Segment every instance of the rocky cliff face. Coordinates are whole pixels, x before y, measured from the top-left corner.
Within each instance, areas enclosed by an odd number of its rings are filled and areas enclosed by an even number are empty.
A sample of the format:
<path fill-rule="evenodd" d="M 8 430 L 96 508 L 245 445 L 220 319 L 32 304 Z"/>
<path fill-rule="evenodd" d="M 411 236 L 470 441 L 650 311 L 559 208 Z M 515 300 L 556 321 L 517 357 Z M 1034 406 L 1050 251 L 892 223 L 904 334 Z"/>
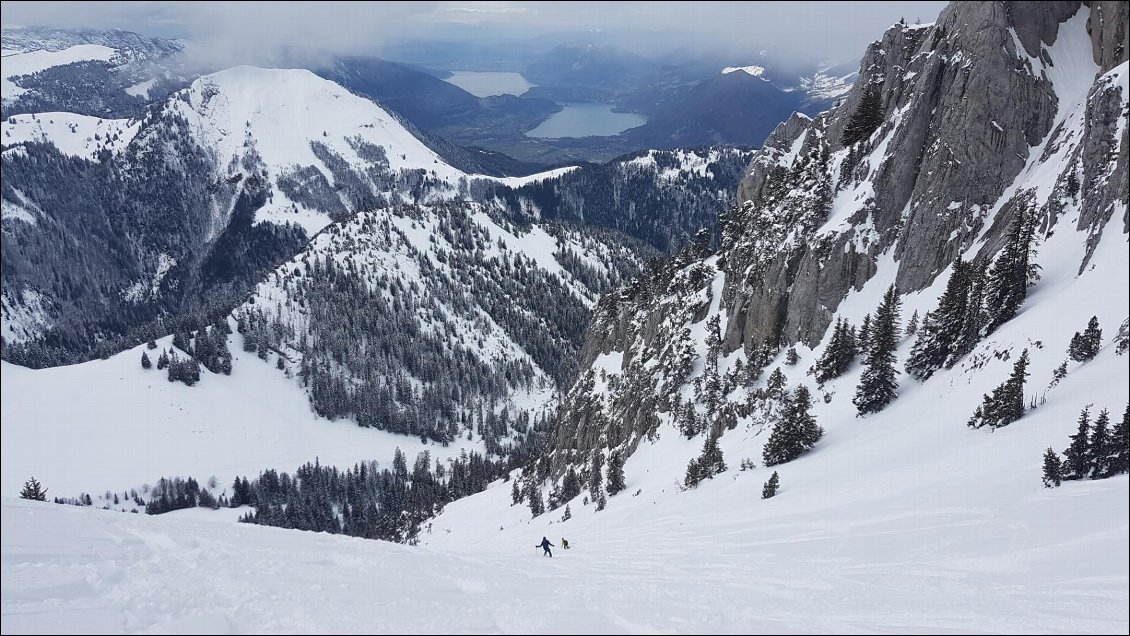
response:
<path fill-rule="evenodd" d="M 951 3 L 932 25 L 893 25 L 864 55 L 857 84 L 840 105 L 812 120 L 799 114 L 779 126 L 753 160 L 739 190 L 739 206 L 725 217 L 721 251 L 712 255 L 689 252 L 601 302 L 581 360 L 589 368 L 563 404 L 549 460 L 541 468 L 544 476 L 598 448 L 626 445 L 630 452 L 652 430 L 690 408 L 724 420 L 749 417 L 755 409 L 743 398 L 735 402 L 703 395 L 704 372 L 720 354 L 731 372 L 722 378 L 721 395 L 746 395 L 740 388 L 757 386 L 756 370 L 792 344 L 817 348 L 845 298 L 879 275 L 904 294 L 930 289 L 957 256 L 987 264 L 998 253 L 1017 214 L 1035 215 L 1042 238 L 1062 229 L 1079 233 L 1083 258 L 1072 265 L 1081 272 L 1113 214 L 1120 214 L 1127 233 L 1126 3 Z M 734 372 L 735 356 L 747 370 Z"/>

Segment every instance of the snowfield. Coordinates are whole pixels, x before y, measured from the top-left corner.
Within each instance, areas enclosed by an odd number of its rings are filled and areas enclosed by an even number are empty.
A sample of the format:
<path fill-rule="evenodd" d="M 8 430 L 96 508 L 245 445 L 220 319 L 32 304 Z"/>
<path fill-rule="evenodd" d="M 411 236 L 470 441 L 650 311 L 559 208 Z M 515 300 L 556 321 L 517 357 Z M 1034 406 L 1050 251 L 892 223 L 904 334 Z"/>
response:
<path fill-rule="evenodd" d="M 390 463 L 397 446 L 411 459 L 426 448 L 436 457 L 458 456 L 461 450 L 482 452 L 481 441 L 460 440 L 445 448 L 435 444 L 424 445 L 416 438 L 358 427 L 352 420 L 329 421 L 314 414 L 300 385 L 275 368 L 275 360 L 261 361 L 252 353 L 243 352 L 239 333 L 230 336 L 234 370 L 230 378 L 204 371 L 196 387 L 168 381 L 166 371 L 141 369 L 139 360 L 143 350 L 155 361 L 160 351 L 171 346 L 171 336 L 158 340 L 159 349 L 147 350 L 144 345 L 103 360 L 41 370 L 33 370 L 2 362 L 0 412 L 3 434 L 0 494 L 15 497 L 26 478 L 34 474 L 49 490 L 49 496 L 74 497 L 86 491 L 97 497 L 106 490 L 119 491 L 154 483 L 163 476 L 192 476 L 205 481 L 214 474 L 225 489 L 237 474 L 253 477 L 266 467 L 290 472 L 315 459 L 344 467 L 367 459 Z"/>

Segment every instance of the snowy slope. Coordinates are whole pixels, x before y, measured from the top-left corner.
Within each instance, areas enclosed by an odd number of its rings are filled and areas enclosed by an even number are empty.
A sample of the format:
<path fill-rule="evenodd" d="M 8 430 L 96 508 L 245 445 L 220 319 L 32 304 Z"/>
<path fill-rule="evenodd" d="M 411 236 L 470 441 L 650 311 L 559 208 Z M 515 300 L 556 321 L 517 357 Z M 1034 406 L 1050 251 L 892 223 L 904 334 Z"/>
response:
<path fill-rule="evenodd" d="M 562 508 L 532 519 L 527 504 L 511 507 L 510 483 L 453 504 L 434 522 L 432 545 L 484 549 L 516 542 L 516 533 L 618 547 L 651 540 L 658 558 L 694 552 L 710 566 L 716 550 L 727 557 L 709 591 L 725 590 L 731 562 L 740 575 L 777 577 L 766 587 L 787 597 L 779 614 L 775 597 L 759 617 L 781 617 L 784 631 L 1127 631 L 1130 479 L 1067 482 L 1058 490 L 1041 485 L 1042 453 L 1050 447 L 1062 453 L 1082 408 L 1108 411 L 1118 422 L 1130 399 L 1128 358 L 1116 354 L 1115 334 L 1130 314 L 1130 259 L 1127 258 L 1124 136 L 1128 93 L 1125 62 L 1104 71 L 1094 62 L 1086 25 L 1097 8 L 1062 16 L 1054 42 L 1029 58 L 1018 43 L 1016 59 L 1004 59 L 1003 74 L 1031 101 L 1013 104 L 1016 114 L 1031 110 L 1047 116 L 1022 152 L 999 152 L 1004 161 L 965 175 L 974 159 L 999 158 L 966 131 L 965 119 L 979 120 L 985 78 L 1002 68 L 971 56 L 979 45 L 1012 56 L 993 37 L 1009 33 L 979 24 L 967 12 L 1002 16 L 993 6 L 959 2 L 942 14 L 969 34 L 896 26 L 873 45 L 862 67 L 868 75 L 852 90 L 857 103 L 869 84 L 881 88 L 887 109 L 868 137 L 844 142 L 842 132 L 855 119 L 855 102 L 812 119 L 796 117 L 780 127 L 751 165 L 753 183 L 742 184 L 748 203 L 730 214 L 717 255 L 689 254 L 600 304 L 585 349 L 587 370 L 564 399 L 548 455 L 521 471 L 522 488 L 538 487 L 543 495 L 561 488 L 567 469 L 583 469 L 593 454 L 606 458 L 614 448 L 629 455 L 625 488 L 596 513 L 590 492 L 572 500 L 568 522 Z M 955 255 L 989 264 L 1003 245 L 1009 224 L 1024 210 L 1039 220 L 1032 260 L 1041 267 L 1020 310 L 951 367 L 921 382 L 903 372 L 914 338 L 902 337 L 896 355 L 898 395 L 883 411 L 859 417 L 852 401 L 863 368 L 857 359 L 846 374 L 820 385 L 808 371 L 829 345 L 828 323 L 874 313 L 887 287 L 897 282 L 903 294 L 900 328 L 936 307 Z M 803 384 L 811 391 L 816 422 L 826 431 L 814 448 L 794 461 L 766 469 L 762 451 L 776 417 L 763 391 L 774 368 L 787 375 L 789 391 Z M 1007 427 L 973 430 L 965 425 L 986 394 L 1006 379 L 1026 348 L 1031 358 L 1023 417 Z M 1103 329 L 1102 350 L 1088 363 L 1068 362 L 1066 379 L 1052 385 L 1053 370 L 1064 362 L 1071 337 L 1094 315 Z M 695 488 L 683 490 L 688 468 L 713 431 L 729 468 Z M 716 407 L 711 407 L 708 334 L 713 320 L 719 323 Z M 759 379 L 729 374 L 768 346 L 772 354 Z M 974 76 L 969 92 L 930 91 L 952 74 Z M 684 413 L 693 413 L 702 426 L 688 441 L 675 423 Z M 781 494 L 761 501 L 761 487 L 774 471 L 780 472 Z M 1070 175 L 1086 174 L 1087 188 L 1070 192 Z M 920 79 L 902 65 L 905 59 L 934 75 Z M 929 269 L 936 250 L 953 242 L 936 269 Z M 800 361 L 788 366 L 785 353 L 793 345 Z"/>
<path fill-rule="evenodd" d="M 564 169 L 518 179 L 468 175 L 451 166 L 378 105 L 304 69 L 268 69 L 240 66 L 199 78 L 190 87 L 170 98 L 167 111 L 186 119 L 195 141 L 212 153 L 219 173 L 229 177 L 255 167 L 272 183 L 271 201 L 257 212 L 258 221 L 298 222 L 312 235 L 330 222 L 332 213 L 294 195 L 278 184 L 279 177 L 291 177 L 308 184 L 311 175 L 301 169 L 313 166 L 331 188 L 340 189 L 342 178 L 359 181 L 362 192 L 351 192 L 354 197 L 397 196 L 422 180 L 431 184 L 423 190 L 428 200 L 447 200 L 460 194 L 460 180 L 481 178 L 515 186 L 560 174 Z M 397 181 L 395 176 L 418 171 L 418 178 Z M 357 207 L 345 194 L 339 194 L 346 209 Z M 343 165 L 328 165 L 338 159 Z"/>
<path fill-rule="evenodd" d="M 138 132 L 139 124 L 125 119 L 106 119 L 64 112 L 15 115 L 3 120 L 0 141 L 4 148 L 30 142 L 53 144 L 62 154 L 95 161 L 100 150 L 105 149 L 115 153 L 121 152 Z"/>
<path fill-rule="evenodd" d="M 415 548 L 337 536 L 232 524 L 226 511 L 191 510 L 154 517 L 4 499 L 0 561 L 3 582 L 0 618 L 5 633 L 174 633 L 282 631 L 344 633 L 720 633 L 889 632 L 1126 633 L 1128 624 L 1126 480 L 1073 484 L 1054 492 L 1033 488 L 1008 506 L 998 506 L 991 489 L 970 501 L 943 482 L 953 474 L 940 466 L 934 500 L 884 499 L 855 479 L 826 474 L 820 495 L 803 482 L 799 465 L 775 500 L 758 501 L 759 475 L 717 480 L 690 494 L 646 488 L 636 499 L 629 496 L 647 476 L 631 472 L 626 501 L 597 514 L 576 505 L 571 521 L 551 524 L 548 515 L 530 524 L 516 507 L 500 516 L 484 510 L 506 510 L 507 496 L 502 486 L 454 504 L 433 526 L 428 545 Z M 534 546 L 544 534 L 558 547 L 563 535 L 572 547 L 546 559 Z"/>
<path fill-rule="evenodd" d="M 330 422 L 313 414 L 303 391 L 270 364 L 242 351 L 240 334 L 232 334 L 233 374 L 229 377 L 203 371 L 201 381 L 194 387 L 168 382 L 164 371 L 142 369 L 139 361 L 144 345 L 103 360 L 36 371 L 2 362 L 0 417 L 3 435 L 0 492 L 13 497 L 27 478 L 34 473 L 50 490 L 51 496 L 73 497 L 82 492 L 98 493 L 155 483 L 161 476 L 190 475 L 203 479 L 214 475 L 227 485 L 236 474 L 253 476 L 267 467 L 290 471 L 318 456 L 326 464 L 350 465 L 364 460 L 390 461 L 397 446 L 412 458 L 424 447 L 418 439 L 358 427 L 351 421 Z M 457 456 L 462 449 L 481 450 L 481 444 L 463 439 L 445 448 L 431 444 L 426 447 L 438 457 Z M 171 338 L 164 338 L 150 355 L 170 346 Z"/>
<path fill-rule="evenodd" d="M 116 55 L 117 49 L 95 44 L 82 44 L 59 50 L 33 50 L 29 51 L 4 49 L 2 56 L 3 76 L 0 80 L 0 96 L 4 102 L 10 102 L 27 91 L 10 80 L 16 77 L 31 74 L 53 67 L 86 60 L 109 61 Z"/>
<path fill-rule="evenodd" d="M 1125 295 L 1111 294 L 1110 281 L 1130 277 L 1124 240 L 1118 232 L 1107 232 L 1087 273 L 1046 278 L 1022 311 L 970 357 L 986 367 L 941 371 L 923 385 L 903 375 L 898 399 L 882 412 L 859 420 L 850 401 L 861 370 L 859 365 L 824 388 L 833 396 L 830 404 L 817 399 L 813 411 L 826 433 L 811 452 L 792 462 L 770 468 L 762 467 L 761 451 L 769 431 L 756 421 L 744 420 L 720 439 L 728 471 L 688 492 L 679 486 L 689 461 L 700 455 L 703 437 L 687 441 L 672 422 L 661 424 L 657 443 L 643 441 L 626 464 L 626 490 L 611 498 L 604 512 L 584 503 L 587 492 L 571 502 L 572 519 L 562 522 L 563 507 L 532 519 L 527 505 L 510 506 L 510 484 L 498 483 L 482 493 L 454 503 L 435 520 L 428 542 L 433 547 L 496 555 L 501 558 L 543 535 L 568 538 L 574 549 L 564 555 L 597 569 L 590 577 L 617 576 L 645 583 L 658 599 L 644 615 L 656 621 L 648 626 L 679 625 L 679 631 L 815 631 L 1125 633 L 1130 623 L 1130 485 L 1127 475 L 1099 481 L 1069 482 L 1051 491 L 1039 482 L 1044 448 L 1065 449 L 1081 407 L 1108 408 L 1116 421 L 1130 398 L 1126 359 L 1107 345 L 1091 363 L 1070 363 L 1068 376 L 1054 389 L 1045 389 L 1071 335 L 1095 312 L 1112 327 L 1127 310 Z M 1008 349 L 1015 356 L 1026 346 L 1034 358 L 1027 392 L 1040 404 L 1022 419 L 997 431 L 967 429 L 965 423 L 985 391 L 1006 378 L 1012 363 L 995 359 L 989 352 Z M 816 357 L 805 349 L 795 368 L 774 360 L 795 383 L 815 384 L 801 373 Z M 1052 255 L 1059 245 L 1044 244 L 1041 262 L 1081 256 L 1064 232 L 1068 254 Z M 775 470 L 780 474 L 781 492 L 771 500 L 760 499 L 762 485 Z M 690 598 L 667 598 L 669 584 L 703 592 Z M 758 467 L 739 472 L 738 464 L 749 457 Z M 898 357 L 904 361 L 912 340 L 903 340 Z M 688 605 L 702 613 L 687 619 Z M 860 294 L 875 293 L 870 284 Z"/>

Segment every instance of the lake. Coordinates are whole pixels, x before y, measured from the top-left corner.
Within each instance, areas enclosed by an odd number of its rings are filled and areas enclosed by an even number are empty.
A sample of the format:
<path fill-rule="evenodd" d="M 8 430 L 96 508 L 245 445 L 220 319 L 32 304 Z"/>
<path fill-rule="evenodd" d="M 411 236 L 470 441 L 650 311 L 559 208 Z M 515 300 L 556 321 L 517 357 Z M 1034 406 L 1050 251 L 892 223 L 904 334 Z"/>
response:
<path fill-rule="evenodd" d="M 508 94 L 519 96 L 534 86 L 519 73 L 515 72 L 487 72 L 465 71 L 452 71 L 452 75 L 444 80 L 455 85 L 478 97 L 485 97 L 497 95 Z"/>
<path fill-rule="evenodd" d="M 539 138 L 552 138 L 598 136 L 612 136 L 631 128 L 642 125 L 647 121 L 646 117 L 637 114 L 613 112 L 609 104 L 587 103 L 577 103 L 575 104 L 565 104 L 563 110 L 556 113 L 537 127 L 527 132 L 527 136 Z"/>

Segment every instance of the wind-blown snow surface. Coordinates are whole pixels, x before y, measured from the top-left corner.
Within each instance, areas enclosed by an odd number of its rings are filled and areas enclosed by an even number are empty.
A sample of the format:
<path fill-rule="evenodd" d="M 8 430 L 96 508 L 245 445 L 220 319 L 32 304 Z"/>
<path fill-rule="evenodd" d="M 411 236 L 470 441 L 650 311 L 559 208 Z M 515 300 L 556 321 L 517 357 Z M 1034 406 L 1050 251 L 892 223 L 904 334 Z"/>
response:
<path fill-rule="evenodd" d="M 811 471 L 817 457 L 782 468 L 783 492 L 772 500 L 758 500 L 762 472 L 728 473 L 690 493 L 677 493 L 668 475 L 646 474 L 642 462 L 629 463 L 629 488 L 601 513 L 576 505 L 568 523 L 552 512 L 530 523 L 524 506 L 509 508 L 506 484 L 451 505 L 419 547 L 255 526 L 229 526 L 231 515 L 195 510 L 154 517 L 11 500 L 3 501 L 0 571 L 4 576 L 0 612 L 4 633 L 196 632 L 487 633 L 952 632 L 1126 633 L 1127 629 L 1127 478 L 1068 484 L 1055 491 L 1041 489 L 1027 465 L 1022 486 L 1014 465 L 960 464 L 947 454 L 921 465 L 910 459 L 873 472 L 875 455 L 927 441 L 903 423 L 890 422 L 838 447 L 839 472 Z M 976 447 L 957 440 L 970 433 L 934 430 L 923 436 L 969 447 L 964 459 L 978 459 Z M 563 535 L 572 546 L 546 559 L 534 546 L 544 534 L 558 547 Z M 1009 442 L 1007 429 L 989 437 L 997 450 Z M 893 441 L 885 443 L 879 433 L 894 433 Z"/>
<path fill-rule="evenodd" d="M 312 413 L 306 393 L 273 365 L 242 351 L 240 335 L 234 334 L 231 345 L 234 371 L 230 377 L 203 371 L 196 387 L 168 381 L 164 371 L 142 369 L 138 361 L 145 345 L 109 358 L 80 364 L 36 371 L 2 362 L 0 424 L 2 428 L 0 494 L 14 497 L 24 481 L 33 474 L 49 488 L 51 496 L 75 497 L 81 492 L 117 491 L 155 483 L 161 476 L 191 476 L 205 480 L 214 475 L 225 485 L 237 475 L 254 476 L 267 467 L 290 471 L 318 456 L 322 463 L 349 467 L 359 460 L 390 462 L 397 446 L 411 459 L 425 446 L 416 438 L 363 428 L 348 420 L 332 422 Z M 445 448 L 431 443 L 425 447 L 437 457 L 457 456 L 461 449 L 481 451 L 481 443 L 462 439 Z M 155 362 L 157 352 L 171 346 L 171 338 L 163 338 L 149 355 Z"/>

